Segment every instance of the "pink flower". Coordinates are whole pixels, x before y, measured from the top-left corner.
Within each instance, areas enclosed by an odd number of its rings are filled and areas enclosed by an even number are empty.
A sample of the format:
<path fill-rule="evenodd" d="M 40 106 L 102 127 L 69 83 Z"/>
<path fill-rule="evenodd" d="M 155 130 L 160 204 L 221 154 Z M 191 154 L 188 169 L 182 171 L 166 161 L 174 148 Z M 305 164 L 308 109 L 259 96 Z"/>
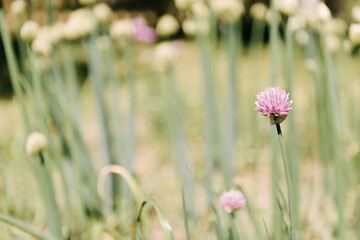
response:
<path fill-rule="evenodd" d="M 227 192 L 224 192 L 220 197 L 220 204 L 224 209 L 227 213 L 231 213 L 243 207 L 244 206 L 246 201 L 243 195 L 240 191 L 236 190 L 231 190 Z"/>
<path fill-rule="evenodd" d="M 148 26 L 146 21 L 145 18 L 141 17 L 137 17 L 132 20 L 135 28 L 133 36 L 133 39 L 137 41 L 151 43 L 156 41 L 157 39 L 157 35 L 155 29 Z"/>
<path fill-rule="evenodd" d="M 260 112 L 262 115 L 270 117 L 271 124 L 278 124 L 282 122 L 286 119 L 287 115 L 293 108 L 289 106 L 292 104 L 293 100 L 289 100 L 289 94 L 284 90 L 282 90 L 278 87 L 274 87 L 272 88 L 267 88 L 262 92 L 256 95 L 257 100 L 255 103 L 257 107 L 256 110 Z"/>

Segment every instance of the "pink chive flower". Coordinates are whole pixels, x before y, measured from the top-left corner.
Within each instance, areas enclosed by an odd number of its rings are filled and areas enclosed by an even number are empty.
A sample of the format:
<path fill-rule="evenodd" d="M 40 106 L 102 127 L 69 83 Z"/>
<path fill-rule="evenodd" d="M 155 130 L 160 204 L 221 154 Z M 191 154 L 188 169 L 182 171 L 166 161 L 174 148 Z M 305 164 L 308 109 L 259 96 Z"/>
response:
<path fill-rule="evenodd" d="M 224 192 L 220 197 L 220 204 L 224 209 L 227 213 L 231 213 L 243 207 L 244 206 L 246 201 L 243 195 L 240 191 L 236 190 L 231 190 L 227 192 Z"/>
<path fill-rule="evenodd" d="M 275 124 L 279 124 L 285 120 L 288 114 L 293 108 L 289 106 L 293 103 L 293 100 L 289 100 L 289 94 L 284 90 L 282 90 L 278 87 L 271 87 L 273 88 L 268 88 L 256 95 L 256 99 L 255 103 L 257 107 L 256 110 L 260 112 L 263 116 L 269 116 L 271 125 Z"/>
<path fill-rule="evenodd" d="M 137 17 L 132 19 L 132 21 L 135 28 L 133 36 L 133 39 L 137 41 L 142 42 L 151 43 L 156 41 L 157 40 L 157 36 L 156 31 L 155 29 L 148 26 L 146 21 L 145 18 L 141 17 Z"/>

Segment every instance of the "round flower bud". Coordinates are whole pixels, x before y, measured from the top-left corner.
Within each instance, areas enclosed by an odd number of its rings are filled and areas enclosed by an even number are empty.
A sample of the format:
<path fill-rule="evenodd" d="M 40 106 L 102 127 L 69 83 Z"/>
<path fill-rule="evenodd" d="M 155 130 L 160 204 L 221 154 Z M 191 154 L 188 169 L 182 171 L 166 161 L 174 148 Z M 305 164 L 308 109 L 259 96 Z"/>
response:
<path fill-rule="evenodd" d="M 180 27 L 178 21 L 172 15 L 168 14 L 161 16 L 157 23 L 156 28 L 156 30 L 159 36 L 164 37 L 168 37 L 177 33 Z"/>
<path fill-rule="evenodd" d="M 127 40 L 131 38 L 134 33 L 134 27 L 133 22 L 129 19 L 124 19 L 122 20 L 118 20 L 112 23 L 110 29 L 110 34 L 114 39 L 121 40 Z"/>
<path fill-rule="evenodd" d="M 259 2 L 252 5 L 250 9 L 250 15 L 256 20 L 261 21 L 265 21 L 266 17 L 266 14 L 268 10 L 267 6 L 264 4 Z"/>
<path fill-rule="evenodd" d="M 349 40 L 351 41 L 352 45 L 354 45 L 355 46 L 360 44 L 360 24 L 351 24 L 349 30 Z"/>
<path fill-rule="evenodd" d="M 211 2 L 211 6 L 213 10 L 218 17 L 218 18 L 227 23 L 233 23 L 240 19 L 240 17 L 244 14 L 245 10 L 245 8 L 243 2 L 238 0 L 212 0 Z"/>
<path fill-rule="evenodd" d="M 295 32 L 299 30 L 304 28 L 306 25 L 306 19 L 304 19 L 302 15 L 293 15 L 288 18 L 288 26 L 292 32 Z"/>
<path fill-rule="evenodd" d="M 26 144 L 26 151 L 29 155 L 34 156 L 39 155 L 47 146 L 47 139 L 45 135 L 39 132 L 34 132 L 28 136 Z"/>
<path fill-rule="evenodd" d="M 208 6 L 203 2 L 205 1 L 198 0 L 192 5 L 191 10 L 193 14 L 197 17 L 202 19 L 206 19 L 210 17 L 210 12 Z"/>
<path fill-rule="evenodd" d="M 360 6 L 355 6 L 352 8 L 352 12 L 351 12 L 353 20 L 357 22 L 360 22 Z"/>
<path fill-rule="evenodd" d="M 49 56 L 52 49 L 51 32 L 50 28 L 48 27 L 44 27 L 39 30 L 37 35 L 31 45 L 34 52 L 39 55 L 45 56 Z"/>
<path fill-rule="evenodd" d="M 25 1 L 23 0 L 16 0 L 12 2 L 10 6 L 10 11 L 16 15 L 20 15 L 24 13 L 26 10 L 27 5 Z"/>
<path fill-rule="evenodd" d="M 167 67 L 170 63 L 174 62 L 178 55 L 179 55 L 179 51 L 175 44 L 171 42 L 162 42 L 157 45 L 154 50 L 154 60 L 155 68 L 160 71 L 165 71 Z"/>
<path fill-rule="evenodd" d="M 103 3 L 99 3 L 94 6 L 93 11 L 95 17 L 97 21 L 101 24 L 108 24 L 110 21 L 112 17 L 113 13 L 111 9 L 106 3 L 102 2 Z"/>
<path fill-rule="evenodd" d="M 196 0 L 175 0 L 175 4 L 177 8 L 181 11 L 185 11 L 190 9 L 194 2 L 195 4 Z"/>
<path fill-rule="evenodd" d="M 227 192 L 225 192 L 220 196 L 219 201 L 220 199 L 220 204 L 224 209 L 225 212 L 230 213 L 231 213 L 243 207 L 244 207 L 246 201 L 244 196 L 240 191 L 236 190 L 231 190 Z"/>
<path fill-rule="evenodd" d="M 69 40 L 77 40 L 83 37 L 85 37 L 89 35 L 93 31 L 95 27 L 95 23 L 90 11 L 84 8 L 73 11 L 72 13 L 71 13 L 69 18 L 65 25 L 65 37 Z"/>
<path fill-rule="evenodd" d="M 182 23 L 182 28 L 184 33 L 188 36 L 194 36 L 196 34 L 197 28 L 196 24 L 193 20 L 188 18 L 189 19 L 185 19 Z"/>
<path fill-rule="evenodd" d="M 52 43 L 55 44 L 61 42 L 64 38 L 65 37 L 64 35 L 65 27 L 63 23 L 56 23 L 56 24 L 50 27 L 50 38 Z"/>
<path fill-rule="evenodd" d="M 20 35 L 23 40 L 27 42 L 32 42 L 35 38 L 39 29 L 39 25 L 35 22 L 31 21 L 27 21 L 22 27 L 20 30 Z"/>
<path fill-rule="evenodd" d="M 316 10 L 317 16 L 319 20 L 324 22 L 330 19 L 331 17 L 331 13 L 329 9 L 325 4 L 326 3 L 320 2 L 316 4 Z"/>
<path fill-rule="evenodd" d="M 285 15 L 290 16 L 294 14 L 297 10 L 299 8 L 299 4 L 298 0 L 276 0 L 275 3 L 276 6 L 279 11 L 280 12 Z"/>

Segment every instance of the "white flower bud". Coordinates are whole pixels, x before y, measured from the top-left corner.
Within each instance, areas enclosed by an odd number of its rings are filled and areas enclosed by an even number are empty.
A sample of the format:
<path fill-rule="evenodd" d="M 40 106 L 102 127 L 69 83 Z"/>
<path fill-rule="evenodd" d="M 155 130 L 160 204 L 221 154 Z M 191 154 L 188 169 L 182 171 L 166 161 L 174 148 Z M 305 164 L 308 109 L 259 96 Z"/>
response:
<path fill-rule="evenodd" d="M 288 26 L 292 32 L 295 32 L 299 30 L 304 28 L 306 25 L 306 21 L 303 17 L 302 15 L 292 15 L 294 16 L 290 16 L 288 20 Z"/>
<path fill-rule="evenodd" d="M 91 34 L 95 27 L 95 22 L 93 17 L 90 11 L 82 7 L 82 9 L 75 10 L 75 11 L 71 13 L 69 18 L 65 25 L 65 37 L 69 40 L 76 40 L 87 36 Z"/>
<path fill-rule="evenodd" d="M 306 30 L 301 29 L 297 31 L 296 31 L 295 35 L 295 39 L 300 45 L 304 45 L 308 43 L 309 39 L 309 35 Z"/>
<path fill-rule="evenodd" d="M 22 27 L 20 31 L 20 35 L 23 40 L 27 42 L 32 42 L 35 38 L 39 29 L 39 25 L 35 22 L 31 21 L 27 21 Z"/>
<path fill-rule="evenodd" d="M 354 21 L 359 22 L 360 22 L 360 6 L 354 6 L 352 9 L 352 17 Z"/>
<path fill-rule="evenodd" d="M 195 0 L 175 0 L 175 4 L 177 8 L 181 11 L 185 11 L 190 9 L 192 5 L 197 1 Z"/>
<path fill-rule="evenodd" d="M 10 6 L 10 11 L 16 15 L 20 15 L 22 14 L 26 11 L 27 3 L 23 0 L 16 0 L 12 2 Z"/>
<path fill-rule="evenodd" d="M 275 3 L 276 6 L 279 11 L 280 12 L 285 15 L 290 16 L 294 14 L 298 9 L 299 8 L 299 4 L 298 0 L 276 0 Z"/>
<path fill-rule="evenodd" d="M 326 3 L 320 2 L 316 5 L 316 12 L 317 16 L 320 21 L 324 21 L 324 22 L 330 19 L 331 17 L 331 13 L 329 9 L 325 4 Z"/>
<path fill-rule="evenodd" d="M 198 0 L 192 5 L 191 10 L 194 15 L 198 18 L 203 19 L 208 19 L 210 16 L 210 11 L 208 7 L 203 0 Z"/>
<path fill-rule="evenodd" d="M 50 27 L 50 38 L 52 43 L 55 44 L 61 42 L 64 38 L 65 31 L 65 27 L 63 23 L 56 23 L 56 24 Z"/>
<path fill-rule="evenodd" d="M 175 61 L 175 60 L 179 54 L 179 51 L 174 44 L 175 43 L 169 42 L 163 42 L 158 44 L 155 48 L 154 53 L 154 60 L 155 68 L 160 71 L 165 71 L 168 65 L 169 64 Z"/>
<path fill-rule="evenodd" d="M 168 14 L 164 15 L 158 20 L 156 27 L 156 31 L 160 37 L 168 37 L 177 33 L 180 27 L 178 21 L 172 15 Z"/>
<path fill-rule="evenodd" d="M 46 136 L 39 132 L 33 132 L 32 134 L 28 136 L 26 144 L 26 151 L 29 155 L 33 156 L 38 155 L 47 147 L 47 140 Z"/>
<path fill-rule="evenodd" d="M 182 28 L 184 33 L 188 36 L 192 36 L 196 35 L 197 29 L 196 23 L 192 20 L 192 19 L 189 18 L 185 19 L 182 23 Z"/>
<path fill-rule="evenodd" d="M 212 0 L 211 2 L 211 6 L 213 10 L 218 17 L 218 18 L 227 23 L 233 23 L 240 19 L 240 17 L 244 14 L 245 10 L 245 8 L 243 2 L 239 0 Z"/>
<path fill-rule="evenodd" d="M 112 17 L 113 13 L 111 9 L 107 4 L 102 2 L 103 3 L 99 3 L 94 6 L 93 11 L 95 17 L 97 21 L 101 24 L 108 24 L 110 21 Z"/>
<path fill-rule="evenodd" d="M 125 19 L 121 20 L 118 20 L 112 23 L 110 29 L 110 34 L 114 39 L 119 40 L 127 40 L 131 38 L 131 37 L 134 33 L 135 29 L 133 23 L 130 19 Z"/>
<path fill-rule="evenodd" d="M 250 9 L 250 15 L 256 20 L 261 21 L 265 21 L 267 12 L 268 11 L 268 7 L 264 4 L 259 2 L 252 5 Z"/>
<path fill-rule="evenodd" d="M 37 35 L 36 37 L 32 43 L 32 49 L 36 54 L 44 56 L 49 56 L 52 49 L 51 32 L 50 28 L 48 27 L 44 27 L 39 30 Z"/>
<path fill-rule="evenodd" d="M 352 45 L 354 45 L 355 46 L 360 44 L 360 24 L 351 24 L 349 30 L 349 40 L 351 41 Z"/>

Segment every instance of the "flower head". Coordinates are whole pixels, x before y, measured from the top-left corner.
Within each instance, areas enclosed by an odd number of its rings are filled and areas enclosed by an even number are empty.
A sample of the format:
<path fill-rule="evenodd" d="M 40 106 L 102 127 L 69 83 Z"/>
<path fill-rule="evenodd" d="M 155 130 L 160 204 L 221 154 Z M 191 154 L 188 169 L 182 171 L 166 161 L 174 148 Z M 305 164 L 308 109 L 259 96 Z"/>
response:
<path fill-rule="evenodd" d="M 169 14 L 166 14 L 159 18 L 159 19 L 156 25 L 156 31 L 158 35 L 165 38 L 175 34 L 178 32 L 180 26 L 178 22 L 175 17 Z"/>
<path fill-rule="evenodd" d="M 257 107 L 256 110 L 260 112 L 263 116 L 269 116 L 272 124 L 278 124 L 284 121 L 288 114 L 293 108 L 289 106 L 292 104 L 293 100 L 289 100 L 289 94 L 284 90 L 282 90 L 278 87 L 266 88 L 263 92 L 256 95 L 257 100 L 255 103 Z"/>
<path fill-rule="evenodd" d="M 243 195 L 240 191 L 236 190 L 231 190 L 227 192 L 224 192 L 220 197 L 220 204 L 224 209 L 227 213 L 231 213 L 243 207 L 244 206 L 246 201 Z"/>
<path fill-rule="evenodd" d="M 212 0 L 211 2 L 211 6 L 214 12 L 218 17 L 218 18 L 227 23 L 233 23 L 240 19 L 240 17 L 244 14 L 245 10 L 245 7 L 243 2 L 238 0 Z"/>
<path fill-rule="evenodd" d="M 26 151 L 29 155 L 34 156 L 40 154 L 47 146 L 47 140 L 46 136 L 39 132 L 34 132 L 27 138 L 26 147 Z"/>

